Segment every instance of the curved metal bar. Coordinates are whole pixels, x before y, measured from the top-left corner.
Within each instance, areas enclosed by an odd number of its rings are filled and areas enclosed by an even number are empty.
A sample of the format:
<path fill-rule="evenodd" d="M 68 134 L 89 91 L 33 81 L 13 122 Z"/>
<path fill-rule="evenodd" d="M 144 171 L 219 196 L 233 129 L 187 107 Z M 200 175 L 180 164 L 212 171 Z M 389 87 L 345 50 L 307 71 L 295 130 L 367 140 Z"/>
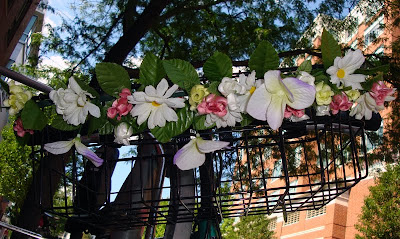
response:
<path fill-rule="evenodd" d="M 0 74 L 19 82 L 35 89 L 41 91 L 45 93 L 50 93 L 53 89 L 51 87 L 39 82 L 29 78 L 21 74 L 6 68 L 7 67 L 0 66 Z"/>

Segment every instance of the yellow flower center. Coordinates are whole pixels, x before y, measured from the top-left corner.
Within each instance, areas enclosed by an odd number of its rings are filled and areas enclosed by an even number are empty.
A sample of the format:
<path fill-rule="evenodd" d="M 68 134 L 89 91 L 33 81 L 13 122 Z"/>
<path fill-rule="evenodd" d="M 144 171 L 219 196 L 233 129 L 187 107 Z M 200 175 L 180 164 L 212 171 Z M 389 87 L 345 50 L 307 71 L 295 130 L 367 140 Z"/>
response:
<path fill-rule="evenodd" d="M 255 86 L 251 86 L 253 87 L 249 90 L 250 94 L 253 94 L 256 89 L 256 87 Z"/>
<path fill-rule="evenodd" d="M 339 69 L 337 72 L 337 77 L 342 78 L 345 76 L 345 71 L 343 69 Z"/>
<path fill-rule="evenodd" d="M 155 101 L 153 101 L 152 104 L 153 106 L 157 107 L 161 105 L 162 104 L 159 104 Z"/>

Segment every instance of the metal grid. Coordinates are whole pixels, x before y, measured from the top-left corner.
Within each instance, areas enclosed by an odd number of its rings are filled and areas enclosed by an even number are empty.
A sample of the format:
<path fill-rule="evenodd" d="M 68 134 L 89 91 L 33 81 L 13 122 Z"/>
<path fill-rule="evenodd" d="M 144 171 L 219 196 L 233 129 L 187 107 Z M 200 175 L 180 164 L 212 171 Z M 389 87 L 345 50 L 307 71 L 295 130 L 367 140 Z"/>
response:
<path fill-rule="evenodd" d="M 319 209 L 366 177 L 368 172 L 364 131 L 364 122 L 352 119 L 343 114 L 333 116 L 315 117 L 314 113 L 309 111 L 312 120 L 295 123 L 285 121 L 280 130 L 274 131 L 261 122 L 253 122 L 251 126 L 230 128 L 200 132 L 204 139 L 222 140 L 231 142 L 229 148 L 206 155 L 206 163 L 198 169 L 182 171 L 172 164 L 174 154 L 197 133 L 191 130 L 165 144 L 161 145 L 147 132 L 134 136 L 131 141 L 131 152 L 125 156 L 118 152 L 119 145 L 114 144 L 109 136 L 93 135 L 89 137 L 82 137 L 82 142 L 91 147 L 106 162 L 100 168 L 96 168 L 84 158 L 72 152 L 61 157 L 48 154 L 40 147 L 33 153 L 41 163 L 34 179 L 41 185 L 38 195 L 38 204 L 48 213 L 68 218 L 67 226 L 84 230 L 88 229 L 96 233 L 106 234 L 116 230 L 137 229 L 162 223 L 171 224 L 227 217 L 233 217 L 280 212 L 287 213 L 302 210 Z M 47 128 L 42 135 L 36 135 L 33 144 L 42 146 L 46 143 L 75 137 L 76 132 L 64 133 Z M 117 164 L 128 170 L 128 174 L 121 189 L 112 187 Z"/>

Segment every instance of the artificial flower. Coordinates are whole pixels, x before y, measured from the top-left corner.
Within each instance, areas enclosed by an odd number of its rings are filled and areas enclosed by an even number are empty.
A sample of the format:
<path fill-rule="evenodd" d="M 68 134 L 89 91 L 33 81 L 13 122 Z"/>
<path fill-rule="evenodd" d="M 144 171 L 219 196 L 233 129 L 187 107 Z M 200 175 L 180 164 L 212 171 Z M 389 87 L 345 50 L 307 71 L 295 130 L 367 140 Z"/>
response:
<path fill-rule="evenodd" d="M 22 87 L 19 85 L 15 85 L 14 81 L 9 82 L 9 87 L 10 95 L 8 99 L 4 100 L 4 106 L 9 107 L 9 113 L 10 115 L 14 115 L 18 114 L 20 110 L 22 110 L 26 102 L 31 99 L 32 95 L 33 94 L 29 91 L 24 91 Z"/>
<path fill-rule="evenodd" d="M 133 128 L 125 122 L 121 122 L 114 130 L 114 134 L 115 138 L 114 142 L 119 144 L 123 144 L 127 146 L 131 145 L 130 144 L 129 139 L 132 135 L 133 133 Z"/>
<path fill-rule="evenodd" d="M 86 91 L 82 90 L 74 78 L 71 77 L 69 80 L 68 88 L 66 89 L 61 88 L 56 91 L 54 90 L 50 92 L 49 96 L 56 106 L 57 113 L 63 115 L 63 119 L 68 123 L 76 126 L 85 122 L 87 117 L 88 113 L 97 118 L 101 116 L 99 107 L 94 104 L 90 102 L 89 97 L 94 98 L 91 94 Z"/>
<path fill-rule="evenodd" d="M 34 132 L 33 130 L 25 129 L 24 128 L 22 123 L 22 119 L 20 118 L 18 118 L 15 122 L 13 128 L 15 132 L 16 130 L 17 135 L 20 137 L 24 137 L 25 133 L 28 133 L 32 135 Z"/>
<path fill-rule="evenodd" d="M 293 109 L 292 107 L 288 106 L 287 105 L 284 113 L 284 118 L 290 118 L 292 115 L 299 118 L 304 117 L 302 116 L 306 113 L 304 113 L 304 109 Z"/>
<path fill-rule="evenodd" d="M 221 96 L 218 96 L 214 94 L 209 94 L 208 96 L 204 98 L 200 104 L 198 104 L 197 108 L 198 112 L 200 115 L 209 114 L 213 114 L 219 117 L 224 117 L 227 113 L 227 106 L 228 102 L 227 99 Z"/>
<path fill-rule="evenodd" d="M 372 117 L 372 111 L 377 112 L 377 106 L 375 101 L 369 93 L 368 92 L 362 95 L 357 99 L 355 107 L 352 108 L 349 114 L 351 116 L 355 116 L 356 119 L 361 120 L 364 116 L 366 120 L 370 120 Z"/>
<path fill-rule="evenodd" d="M 296 78 L 286 78 L 282 80 L 280 76 L 280 71 L 276 70 L 277 71 L 269 71 L 265 73 L 264 78 L 265 82 L 255 90 L 248 103 L 247 112 L 255 119 L 267 121 L 270 127 L 275 130 L 281 126 L 284 117 L 284 113 L 287 105 L 295 109 L 304 109 L 310 106 L 315 101 L 315 87 L 304 82 Z"/>
<path fill-rule="evenodd" d="M 236 110 L 230 109 L 229 103 L 226 109 L 227 113 L 222 117 L 220 117 L 216 115 L 211 113 L 206 115 L 205 126 L 208 127 L 212 126 L 215 122 L 217 128 L 232 126 L 232 127 L 236 125 L 236 122 L 241 122 L 242 120 L 242 116 L 240 111 L 238 107 L 234 109 Z"/>
<path fill-rule="evenodd" d="M 127 98 L 130 94 L 131 96 L 131 91 L 129 89 L 125 88 L 124 88 L 119 95 L 121 97 L 112 103 L 112 107 L 108 108 L 107 112 L 107 116 L 110 118 L 113 118 L 118 114 L 117 120 L 121 120 L 121 117 L 126 115 L 132 110 L 133 106 L 133 105 L 129 103 Z"/>
<path fill-rule="evenodd" d="M 394 88 L 389 88 L 381 81 L 377 82 L 376 81 L 373 85 L 370 93 L 371 97 L 375 99 L 376 103 L 378 106 L 382 106 L 383 105 L 385 101 L 390 101 L 395 99 L 394 95 L 393 97 L 392 95 L 395 93 L 396 89 Z"/>
<path fill-rule="evenodd" d="M 189 97 L 190 110 L 194 111 L 199 103 L 203 100 L 203 98 L 210 94 L 207 88 L 206 88 L 202 85 L 194 85 L 196 86 L 192 87 Z"/>
<path fill-rule="evenodd" d="M 219 150 L 228 146 L 230 142 L 219 141 L 207 140 L 201 139 L 200 135 L 196 135 L 196 137 L 189 142 L 180 149 L 174 156 L 173 162 L 179 169 L 184 170 L 189 170 L 201 166 L 205 161 L 205 153 L 210 153 Z"/>
<path fill-rule="evenodd" d="M 316 116 L 330 116 L 330 109 L 329 105 L 317 105 L 316 108 Z"/>
<path fill-rule="evenodd" d="M 310 119 L 311 118 L 307 115 L 305 114 L 300 117 L 296 117 L 298 116 L 293 115 L 288 118 L 290 120 L 288 121 L 294 122 L 298 122 Z"/>
<path fill-rule="evenodd" d="M 178 120 L 178 117 L 176 113 L 172 108 L 181 108 L 185 107 L 184 98 L 170 98 L 174 92 L 178 89 L 178 85 L 174 84 L 171 88 L 168 89 L 168 83 L 166 79 L 162 79 L 155 89 L 152 85 L 146 86 L 146 87 L 144 92 L 135 92 L 131 95 L 127 97 L 130 103 L 135 105 L 132 109 L 130 113 L 134 117 L 138 116 L 137 123 L 140 125 L 147 120 L 148 126 L 150 130 L 157 126 L 164 127 L 167 121 L 169 122 Z"/>
<path fill-rule="evenodd" d="M 342 94 L 333 96 L 333 99 L 331 103 L 330 104 L 330 108 L 332 112 L 332 114 L 336 114 L 340 111 L 346 111 L 350 109 L 353 104 L 354 103 L 350 102 L 347 96 L 343 91 Z"/>
<path fill-rule="evenodd" d="M 348 96 L 349 100 L 354 101 L 356 101 L 360 95 L 360 92 L 357 90 L 347 90 L 349 91 L 345 91 L 346 95 Z"/>
<path fill-rule="evenodd" d="M 333 97 L 334 93 L 331 89 L 331 87 L 323 82 L 319 82 L 316 86 L 316 103 L 319 105 L 326 105 L 330 104 L 332 100 L 332 95 Z"/>
<path fill-rule="evenodd" d="M 299 77 L 298 75 L 298 79 L 310 85 L 315 86 L 314 81 L 315 83 L 315 77 L 308 73 L 309 72 L 301 71 Z"/>
<path fill-rule="evenodd" d="M 366 76 L 361 74 L 353 74 L 356 70 L 360 68 L 360 66 L 364 63 L 365 59 L 361 51 L 358 49 L 354 51 L 350 50 L 348 51 L 343 58 L 337 56 L 334 61 L 334 65 L 328 68 L 326 72 L 331 76 L 330 82 L 337 85 L 339 87 L 341 83 L 346 87 L 351 86 L 353 90 L 358 89 L 363 89 L 360 83 L 365 81 Z"/>
<path fill-rule="evenodd" d="M 57 155 L 66 153 L 73 147 L 71 146 L 75 146 L 76 151 L 87 158 L 97 167 L 101 166 L 103 163 L 103 159 L 99 158 L 96 154 L 83 144 L 82 144 L 80 139 L 80 135 L 76 135 L 78 136 L 72 140 L 68 141 L 61 141 L 50 143 L 48 143 L 44 145 L 44 149 L 53 154 Z"/>

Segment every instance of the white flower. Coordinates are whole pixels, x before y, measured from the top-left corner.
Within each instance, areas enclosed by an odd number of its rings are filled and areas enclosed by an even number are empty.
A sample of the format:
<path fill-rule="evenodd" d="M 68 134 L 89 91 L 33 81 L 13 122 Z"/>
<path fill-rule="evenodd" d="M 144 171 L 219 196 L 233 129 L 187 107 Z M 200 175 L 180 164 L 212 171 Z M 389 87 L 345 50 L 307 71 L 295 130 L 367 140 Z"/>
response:
<path fill-rule="evenodd" d="M 100 108 L 89 101 L 88 97 L 94 98 L 91 94 L 81 89 L 81 88 L 74 79 L 72 76 L 69 80 L 69 84 L 67 89 L 63 89 L 61 88 L 56 91 L 54 90 L 50 92 L 49 96 L 51 100 L 55 103 L 56 107 L 57 113 L 63 115 L 63 119 L 68 123 L 76 126 L 85 122 L 87 117 L 88 113 L 97 118 L 101 117 L 100 116 Z"/>
<path fill-rule="evenodd" d="M 127 146 L 131 145 L 130 144 L 129 139 L 132 135 L 133 133 L 133 128 L 125 122 L 122 122 L 115 128 L 114 133 L 115 138 L 114 142 L 119 144 L 123 144 Z"/>
<path fill-rule="evenodd" d="M 330 106 L 328 105 L 317 105 L 316 108 L 316 116 L 330 116 Z"/>
<path fill-rule="evenodd" d="M 204 140 L 198 135 L 179 150 L 174 156 L 173 163 L 176 164 L 179 169 L 183 170 L 187 170 L 195 168 L 201 166 L 205 161 L 205 153 L 210 153 L 219 150 L 228 146 L 229 142 L 220 141 Z"/>
<path fill-rule="evenodd" d="M 248 76 L 241 74 L 239 76 L 239 82 L 235 79 L 224 77 L 218 88 L 218 89 L 227 99 L 231 110 L 235 110 L 239 107 L 240 112 L 245 112 L 250 97 L 258 86 L 261 85 L 261 81 L 259 80 L 256 81 L 256 72 L 252 71 Z"/>
<path fill-rule="evenodd" d="M 351 110 L 349 115 L 351 116 L 355 116 L 356 119 L 361 120 L 364 116 L 366 120 L 370 120 L 372 117 L 372 112 L 377 112 L 384 109 L 384 105 L 380 106 L 376 104 L 376 102 L 368 92 L 359 97 L 356 102 L 357 104 Z"/>
<path fill-rule="evenodd" d="M 247 112 L 254 118 L 260 120 L 267 121 L 270 127 L 275 130 L 281 126 L 284 116 L 286 104 L 295 109 L 304 109 L 310 106 L 314 101 L 316 92 L 315 87 L 301 81 L 296 78 L 286 78 L 281 81 L 280 71 L 269 71 L 265 73 L 264 78 L 265 82 L 255 90 L 248 103 Z"/>
<path fill-rule="evenodd" d="M 297 77 L 299 78 L 298 79 L 310 85 L 315 86 L 314 81 L 315 83 L 315 77 L 308 73 L 304 71 L 300 71 L 301 75 Z"/>
<path fill-rule="evenodd" d="M 177 113 L 171 108 L 181 108 L 185 107 L 184 99 L 180 98 L 170 98 L 174 92 L 178 89 L 178 85 L 174 84 L 171 88 L 168 89 L 168 83 L 166 79 L 162 79 L 155 89 L 152 85 L 145 87 L 145 92 L 135 92 L 130 96 L 128 96 L 129 103 L 135 104 L 130 113 L 133 117 L 138 116 L 137 123 L 140 125 L 147 120 L 149 129 L 152 129 L 157 126 L 164 127 L 167 121 L 169 122 L 178 120 Z"/>
<path fill-rule="evenodd" d="M 77 137 L 72 140 L 68 141 L 57 141 L 59 142 L 48 143 L 44 145 L 44 149 L 53 154 L 57 155 L 66 153 L 73 147 L 71 146 L 75 146 L 77 152 L 87 158 L 97 167 L 101 166 L 103 162 L 103 159 L 99 158 L 96 154 L 83 144 L 82 144 L 80 139 L 80 135 L 77 136 Z"/>
<path fill-rule="evenodd" d="M 206 115 L 205 126 L 208 127 L 212 126 L 215 123 L 217 127 L 218 128 L 230 126 L 233 127 L 236 125 L 236 122 L 241 122 L 242 120 L 242 116 L 240 111 L 238 107 L 234 110 L 231 109 L 229 103 L 228 104 L 227 108 L 227 113 L 225 116 L 221 117 L 211 113 Z"/>
<path fill-rule="evenodd" d="M 326 72 L 332 76 L 330 82 L 337 85 L 339 87 L 341 82 L 346 87 L 351 86 L 353 90 L 358 89 L 363 89 L 360 83 L 365 81 L 366 76 L 361 74 L 353 74 L 355 70 L 359 69 L 362 64 L 364 63 L 365 59 L 361 51 L 362 50 L 357 49 L 356 51 L 349 50 L 343 58 L 337 56 L 334 61 L 334 65 L 328 68 Z"/>
<path fill-rule="evenodd" d="M 290 116 L 289 120 L 292 122 L 298 122 L 310 119 L 311 118 L 307 115 L 305 113 L 302 117 L 298 117 L 294 115 Z"/>

